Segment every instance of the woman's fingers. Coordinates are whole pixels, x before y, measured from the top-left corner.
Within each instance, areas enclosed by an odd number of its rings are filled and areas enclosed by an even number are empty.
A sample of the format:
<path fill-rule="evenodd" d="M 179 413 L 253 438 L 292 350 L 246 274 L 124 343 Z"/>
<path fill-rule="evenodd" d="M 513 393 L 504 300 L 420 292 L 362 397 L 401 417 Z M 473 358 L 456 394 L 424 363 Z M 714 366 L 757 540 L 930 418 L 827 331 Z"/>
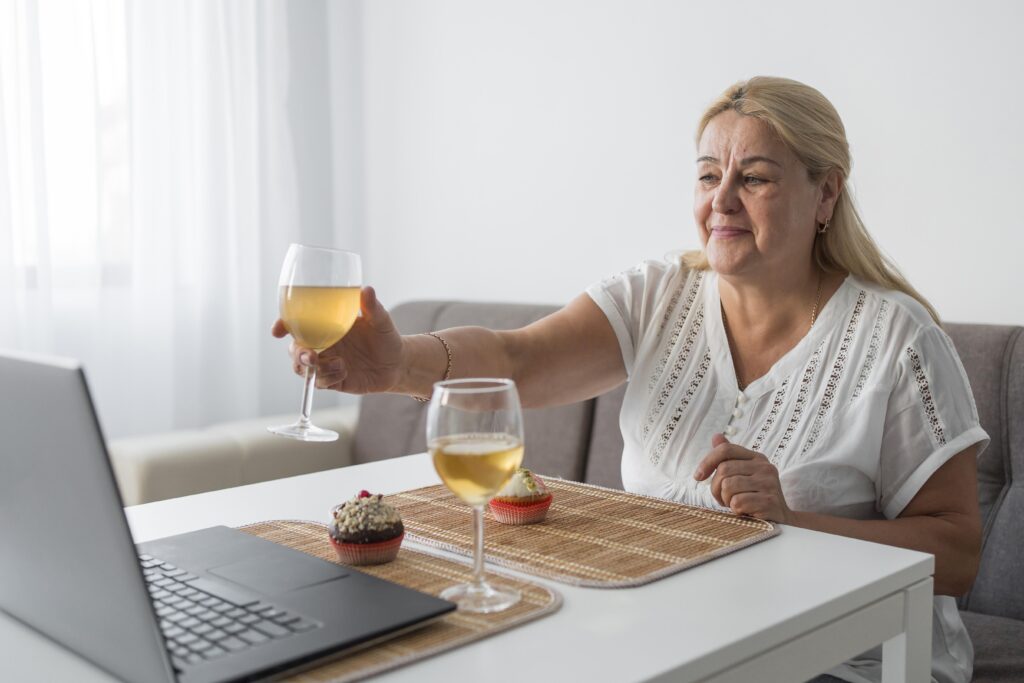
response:
<path fill-rule="evenodd" d="M 762 456 L 760 454 L 730 443 L 719 435 L 714 435 L 720 439 L 713 438 L 713 448 L 698 465 L 693 476 L 699 481 L 706 479 L 714 473 L 724 462 L 735 460 L 751 460 Z"/>
<path fill-rule="evenodd" d="M 342 383 L 347 376 L 348 372 L 344 362 L 341 358 L 333 358 L 325 359 L 321 356 L 321 363 L 318 369 L 318 384 L 325 388 L 334 388 Z"/>
<path fill-rule="evenodd" d="M 289 351 L 292 361 L 293 372 L 301 376 L 305 376 L 306 367 L 318 367 L 320 363 L 320 358 L 316 352 L 296 345 L 293 341 L 290 346 Z"/>
<path fill-rule="evenodd" d="M 754 476 L 747 474 L 734 474 L 729 476 L 717 477 L 712 484 L 712 491 L 716 499 L 724 506 L 729 507 L 730 501 L 735 495 L 748 492 L 752 492 L 760 490 L 757 480 Z"/>
<path fill-rule="evenodd" d="M 763 466 L 764 464 L 755 460 L 728 460 L 719 465 L 710 483 L 712 493 L 717 501 L 721 504 L 728 506 L 728 497 L 727 492 L 731 489 L 725 489 L 726 482 L 731 482 L 730 486 L 735 487 L 764 485 L 769 483 L 764 475 Z M 736 494 L 737 490 L 733 488 L 731 492 Z"/>
<path fill-rule="evenodd" d="M 345 360 L 339 356 L 330 356 L 326 354 L 320 354 L 317 363 L 318 372 L 327 374 L 332 373 L 336 373 L 346 368 Z"/>
<path fill-rule="evenodd" d="M 712 438 L 712 448 L 695 469 L 694 479 L 702 481 L 711 477 L 710 488 L 715 501 L 736 513 L 785 523 L 790 513 L 783 494 L 778 469 L 762 454 L 731 443 L 722 434 L 715 434 Z"/>
<path fill-rule="evenodd" d="M 745 492 L 734 495 L 731 499 L 729 507 L 733 513 L 747 515 L 761 519 L 773 519 L 778 516 L 774 512 L 775 502 L 772 497 L 762 492 Z"/>
<path fill-rule="evenodd" d="M 701 481 L 710 478 L 710 490 L 715 500 L 723 506 L 732 507 L 739 496 L 759 495 L 773 500 L 776 495 L 781 496 L 781 489 L 776 468 L 767 459 L 764 455 L 731 443 L 722 434 L 715 434 L 712 439 L 712 449 L 698 465 L 693 475 L 696 480 Z M 747 507 L 751 504 L 750 500 L 745 498 Z"/>
<path fill-rule="evenodd" d="M 288 330 L 284 323 L 281 319 L 277 319 L 273 325 L 271 331 L 272 335 L 276 338 L 281 338 L 289 334 Z"/>
<path fill-rule="evenodd" d="M 375 290 L 372 286 L 366 286 L 361 289 L 360 296 L 360 300 L 361 314 L 363 318 L 372 323 L 379 314 L 378 309 L 382 307 L 376 297 Z"/>
<path fill-rule="evenodd" d="M 376 326 L 389 318 L 386 310 L 376 297 L 375 289 L 370 286 L 362 287 L 360 301 L 362 317 L 371 325 Z"/>
<path fill-rule="evenodd" d="M 789 511 L 781 486 L 777 469 L 765 458 L 752 461 L 728 461 L 720 465 L 711 483 L 712 491 L 716 501 L 736 513 L 785 523 Z"/>
<path fill-rule="evenodd" d="M 291 357 L 294 365 L 314 365 L 318 364 L 319 354 L 312 350 L 297 345 L 293 339 L 289 345 L 289 354 Z"/>
<path fill-rule="evenodd" d="M 375 333 L 383 335 L 397 335 L 398 333 L 388 311 L 380 302 L 376 296 L 374 288 L 367 286 L 361 290 L 361 314 L 363 319 Z"/>

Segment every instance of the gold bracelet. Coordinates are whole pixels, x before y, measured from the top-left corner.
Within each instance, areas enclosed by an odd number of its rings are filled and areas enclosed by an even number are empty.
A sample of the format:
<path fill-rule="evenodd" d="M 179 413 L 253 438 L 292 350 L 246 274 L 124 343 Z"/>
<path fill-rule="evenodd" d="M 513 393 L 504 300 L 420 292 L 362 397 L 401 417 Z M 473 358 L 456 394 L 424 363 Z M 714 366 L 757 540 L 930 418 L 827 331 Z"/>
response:
<path fill-rule="evenodd" d="M 444 338 L 434 332 L 422 333 L 427 336 L 431 336 L 440 341 L 444 348 L 447 356 L 447 365 L 441 381 L 445 381 L 450 378 L 453 361 L 453 354 L 450 346 Z M 419 402 L 427 402 L 431 399 L 417 396 L 412 397 Z"/>

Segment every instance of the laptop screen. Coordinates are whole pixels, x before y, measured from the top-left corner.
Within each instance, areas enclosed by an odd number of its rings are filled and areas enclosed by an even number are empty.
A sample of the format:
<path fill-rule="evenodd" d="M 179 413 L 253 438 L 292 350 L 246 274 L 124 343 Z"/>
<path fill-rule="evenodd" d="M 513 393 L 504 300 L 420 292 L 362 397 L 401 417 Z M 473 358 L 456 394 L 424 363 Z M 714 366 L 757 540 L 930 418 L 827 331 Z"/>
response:
<path fill-rule="evenodd" d="M 83 371 L 75 362 L 34 356 L 0 353 L 0 540 L 0 609 L 121 679 L 143 683 L 174 680 L 138 562 Z"/>

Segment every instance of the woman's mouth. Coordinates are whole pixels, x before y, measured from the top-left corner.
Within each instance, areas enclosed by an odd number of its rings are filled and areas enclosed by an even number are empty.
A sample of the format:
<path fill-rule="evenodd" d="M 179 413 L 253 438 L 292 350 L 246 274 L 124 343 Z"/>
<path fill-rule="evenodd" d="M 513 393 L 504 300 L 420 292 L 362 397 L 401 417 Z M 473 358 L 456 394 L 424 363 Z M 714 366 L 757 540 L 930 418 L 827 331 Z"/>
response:
<path fill-rule="evenodd" d="M 739 237 L 745 235 L 750 234 L 750 231 L 745 229 L 729 226 L 716 226 L 711 229 L 711 238 L 723 239 Z"/>

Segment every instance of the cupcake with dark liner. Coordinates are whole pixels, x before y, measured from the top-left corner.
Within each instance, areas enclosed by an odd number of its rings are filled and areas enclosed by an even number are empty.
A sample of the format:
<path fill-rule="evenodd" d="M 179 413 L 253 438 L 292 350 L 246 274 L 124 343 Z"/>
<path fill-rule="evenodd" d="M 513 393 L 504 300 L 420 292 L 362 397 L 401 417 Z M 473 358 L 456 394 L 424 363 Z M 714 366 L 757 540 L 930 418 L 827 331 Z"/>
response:
<path fill-rule="evenodd" d="M 329 528 L 329 538 L 341 562 L 353 566 L 380 564 L 395 560 L 404 537 L 404 527 L 399 514 L 393 506 L 383 502 L 381 494 L 371 494 L 365 490 L 332 510 L 333 519 Z"/>
<path fill-rule="evenodd" d="M 492 514 L 498 522 L 513 525 L 533 524 L 543 521 L 551 504 L 553 496 L 539 477 L 531 473 L 528 469 L 519 467 L 508 482 L 490 502 L 489 506 Z"/>

